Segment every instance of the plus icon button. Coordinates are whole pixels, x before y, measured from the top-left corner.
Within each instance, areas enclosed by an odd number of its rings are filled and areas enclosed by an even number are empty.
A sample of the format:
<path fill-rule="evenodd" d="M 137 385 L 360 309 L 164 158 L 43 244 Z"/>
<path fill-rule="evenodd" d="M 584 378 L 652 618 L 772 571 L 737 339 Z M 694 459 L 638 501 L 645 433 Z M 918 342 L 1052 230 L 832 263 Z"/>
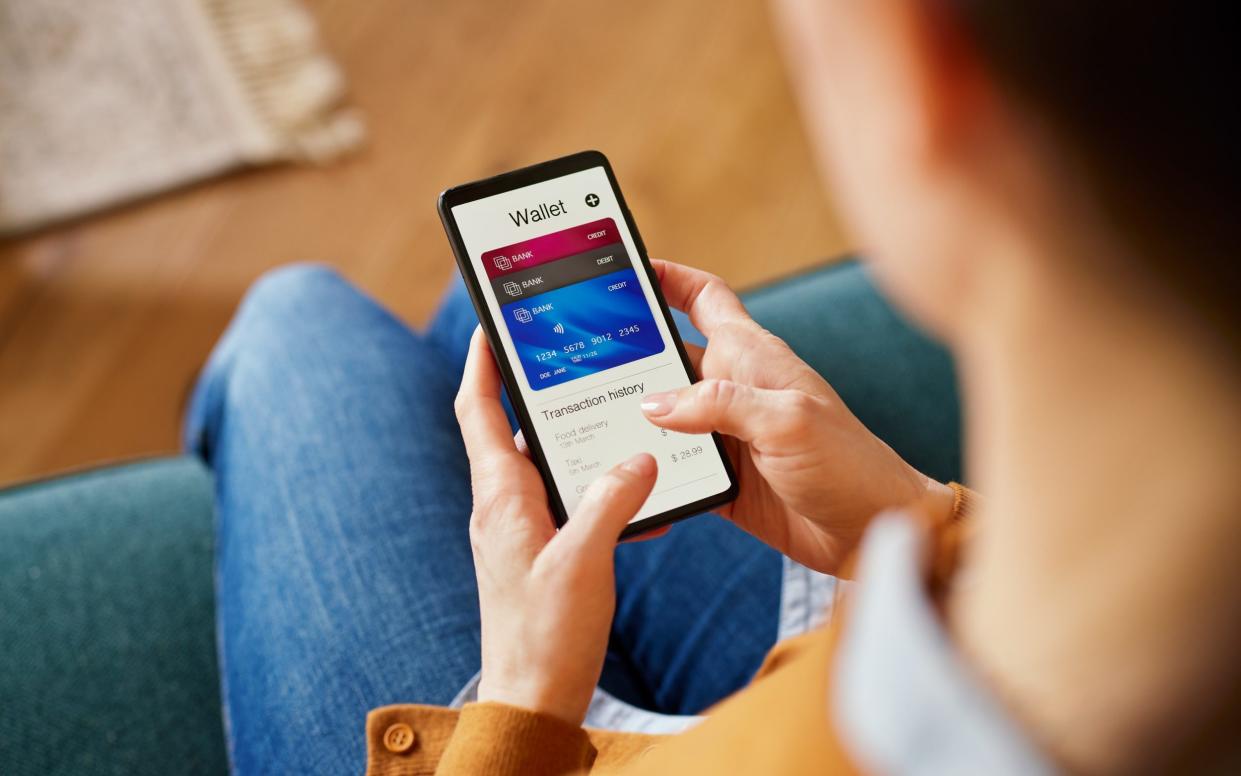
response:
<path fill-rule="evenodd" d="M 595 207 L 599 204 L 600 200 L 598 196 L 593 193 L 589 193 L 585 198 L 585 203 L 590 207 Z"/>

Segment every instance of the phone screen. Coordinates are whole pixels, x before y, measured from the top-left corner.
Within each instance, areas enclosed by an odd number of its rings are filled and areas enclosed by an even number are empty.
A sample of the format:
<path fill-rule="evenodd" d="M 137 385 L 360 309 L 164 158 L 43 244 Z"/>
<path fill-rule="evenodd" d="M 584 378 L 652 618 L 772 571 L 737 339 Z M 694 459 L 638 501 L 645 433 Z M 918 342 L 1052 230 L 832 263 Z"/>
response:
<path fill-rule="evenodd" d="M 584 491 L 598 475 L 641 451 L 653 454 L 660 468 L 655 487 L 633 523 L 729 492 L 733 481 L 715 437 L 663 431 L 646 420 L 639 408 L 643 395 L 682 388 L 692 382 L 670 321 L 657 297 L 636 240 L 607 170 L 601 164 L 448 207 L 477 289 L 490 317 L 518 393 L 567 517 L 573 514 Z"/>

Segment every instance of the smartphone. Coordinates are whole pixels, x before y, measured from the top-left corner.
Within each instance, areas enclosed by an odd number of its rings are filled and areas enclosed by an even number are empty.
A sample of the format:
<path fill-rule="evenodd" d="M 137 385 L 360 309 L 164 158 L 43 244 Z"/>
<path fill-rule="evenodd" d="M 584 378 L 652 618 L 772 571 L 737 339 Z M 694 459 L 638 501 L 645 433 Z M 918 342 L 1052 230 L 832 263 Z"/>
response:
<path fill-rule="evenodd" d="M 598 151 L 586 151 L 448 189 L 439 196 L 438 209 L 461 272 L 500 369 L 504 386 L 548 493 L 550 509 L 559 527 L 569 520 L 590 483 L 613 466 L 644 450 L 655 457 L 659 471 L 654 490 L 621 536 L 631 536 L 723 505 L 736 498 L 737 481 L 718 434 L 681 434 L 660 429 L 646 420 L 639 408 L 643 395 L 682 388 L 697 380 L 608 159 Z"/>

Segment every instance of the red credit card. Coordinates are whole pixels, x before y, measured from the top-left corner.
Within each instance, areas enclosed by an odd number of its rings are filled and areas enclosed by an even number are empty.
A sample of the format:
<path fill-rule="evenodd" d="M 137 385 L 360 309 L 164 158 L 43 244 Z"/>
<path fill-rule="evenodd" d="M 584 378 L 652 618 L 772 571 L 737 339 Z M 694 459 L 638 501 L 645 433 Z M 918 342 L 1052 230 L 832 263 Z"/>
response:
<path fill-rule="evenodd" d="M 490 279 L 573 255 L 597 249 L 620 241 L 619 233 L 613 219 L 605 218 L 596 221 L 488 251 L 482 254 L 482 260 Z"/>

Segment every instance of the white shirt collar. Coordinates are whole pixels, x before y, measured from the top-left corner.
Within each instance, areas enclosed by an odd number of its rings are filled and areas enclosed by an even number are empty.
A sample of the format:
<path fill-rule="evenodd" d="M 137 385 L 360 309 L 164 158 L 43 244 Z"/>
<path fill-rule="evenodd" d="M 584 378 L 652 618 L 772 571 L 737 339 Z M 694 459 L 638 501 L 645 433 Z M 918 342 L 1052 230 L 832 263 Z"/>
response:
<path fill-rule="evenodd" d="M 1030 741 L 957 652 L 927 596 L 921 560 L 928 540 L 924 528 L 904 514 L 890 513 L 877 517 L 864 539 L 857 584 L 834 669 L 831 705 L 845 745 L 861 766 L 875 773 L 924 774 L 1046 774 L 1057 769 Z"/>

